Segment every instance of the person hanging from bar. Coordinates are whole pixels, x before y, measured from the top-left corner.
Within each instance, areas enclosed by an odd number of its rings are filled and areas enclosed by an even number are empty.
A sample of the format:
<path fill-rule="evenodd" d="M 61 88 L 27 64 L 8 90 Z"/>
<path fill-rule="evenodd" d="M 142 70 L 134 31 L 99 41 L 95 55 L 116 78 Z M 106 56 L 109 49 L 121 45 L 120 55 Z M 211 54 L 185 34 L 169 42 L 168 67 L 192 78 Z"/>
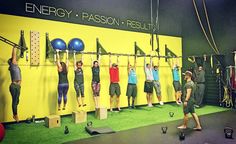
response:
<path fill-rule="evenodd" d="M 148 107 L 153 107 L 152 102 L 153 86 L 153 79 L 154 81 L 152 70 L 152 57 L 150 57 L 150 64 L 148 63 L 146 63 L 146 55 L 144 58 L 144 70 L 146 78 L 144 85 L 144 91 L 146 94 L 147 101 Z"/>
<path fill-rule="evenodd" d="M 68 72 L 69 61 L 68 58 L 68 50 L 66 50 L 66 63 L 60 61 L 59 50 L 56 50 L 57 60 L 57 67 L 59 79 L 58 88 L 58 111 L 62 110 L 61 109 L 61 104 L 62 100 L 62 96 L 63 98 L 64 103 L 63 110 L 65 110 L 67 102 L 67 93 L 69 88 L 68 77 L 67 78 Z"/>
<path fill-rule="evenodd" d="M 175 96 L 176 104 L 180 105 L 182 103 L 181 98 L 181 93 L 182 95 L 181 90 L 182 88 L 180 87 L 182 87 L 180 83 L 180 79 L 179 70 L 180 68 L 179 63 L 175 57 L 174 59 L 170 60 L 169 63 L 172 68 L 173 81 L 173 85 L 175 92 Z"/>
<path fill-rule="evenodd" d="M 99 59 L 94 61 L 92 56 L 91 54 L 91 59 L 92 65 L 91 70 L 92 68 L 92 83 L 91 83 L 93 94 L 95 105 L 96 110 L 98 108 L 100 108 L 100 96 L 99 98 L 100 94 L 100 65 L 99 67 L 100 61 L 100 57 L 99 55 Z"/>
<path fill-rule="evenodd" d="M 195 107 L 199 108 L 200 107 L 202 106 L 204 97 L 205 87 L 205 78 L 206 62 L 206 55 L 203 55 L 204 59 L 203 64 L 198 66 L 196 62 L 195 56 L 194 58 L 193 56 L 194 67 L 194 71 L 196 76 L 195 80 L 197 88 L 196 89 L 196 93 L 195 97 L 196 103 Z"/>
<path fill-rule="evenodd" d="M 196 126 L 192 129 L 199 131 L 203 130 L 202 129 L 199 119 L 196 113 L 195 114 L 194 105 L 194 98 L 196 87 L 196 86 L 192 80 L 191 81 L 192 73 L 191 71 L 186 71 L 184 74 L 184 79 L 186 82 L 183 89 L 183 96 L 182 98 L 183 102 L 183 106 L 184 120 L 183 125 L 182 125 L 177 128 L 181 129 L 185 129 L 187 128 L 188 120 L 188 115 L 190 112 L 196 124 Z"/>
<path fill-rule="evenodd" d="M 87 105 L 84 102 L 84 76 L 82 67 L 83 65 L 83 54 L 82 53 L 82 58 L 81 58 L 82 60 L 78 61 L 76 61 L 76 57 L 74 52 L 74 75 L 75 73 L 74 82 L 74 86 L 76 93 L 78 105 L 79 107 L 83 106 L 83 107 Z"/>
<path fill-rule="evenodd" d="M 119 82 L 119 66 L 118 68 L 119 60 L 119 56 L 117 56 L 117 63 L 112 63 L 111 59 L 111 55 L 109 53 L 109 61 L 110 69 L 109 67 L 110 81 L 109 91 L 110 97 L 110 110 L 112 113 L 113 109 L 112 107 L 113 103 L 113 98 L 115 94 L 117 96 L 116 100 L 117 104 L 117 108 L 119 112 L 121 110 L 120 107 L 120 94 L 121 94 Z"/>
<path fill-rule="evenodd" d="M 16 53 L 16 47 L 13 47 L 12 50 L 12 57 L 8 60 L 9 68 L 8 68 L 10 72 L 11 79 L 11 83 L 9 87 L 9 90 L 11 94 L 12 98 L 12 105 L 13 117 L 18 123 L 19 121 L 18 112 L 18 108 L 20 94 L 21 88 L 21 80 L 22 80 L 20 67 L 18 65 Z"/>
<path fill-rule="evenodd" d="M 127 67 L 128 77 L 128 82 L 126 94 L 128 101 L 128 107 L 131 108 L 130 101 L 130 97 L 132 97 L 132 108 L 135 108 L 134 102 L 137 95 L 137 82 L 136 67 L 136 56 L 134 59 L 134 63 L 133 67 L 130 63 L 130 59 L 128 55 L 128 63 Z"/>
<path fill-rule="evenodd" d="M 161 93 L 161 85 L 159 79 L 159 61 L 158 59 L 157 65 L 151 64 L 154 65 L 154 67 L 152 68 L 153 78 L 154 78 L 153 83 L 154 89 L 156 93 L 157 98 L 160 104 L 160 105 L 164 105 L 164 104 L 162 100 Z"/>

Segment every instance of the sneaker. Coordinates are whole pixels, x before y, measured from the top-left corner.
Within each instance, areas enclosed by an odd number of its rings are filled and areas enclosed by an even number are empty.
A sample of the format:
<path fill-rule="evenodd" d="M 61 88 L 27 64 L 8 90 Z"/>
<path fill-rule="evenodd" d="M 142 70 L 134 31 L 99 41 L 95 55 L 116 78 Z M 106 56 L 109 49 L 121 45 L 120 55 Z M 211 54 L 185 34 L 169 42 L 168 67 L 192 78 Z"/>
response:
<path fill-rule="evenodd" d="M 164 104 L 161 100 L 160 103 L 159 101 L 160 105 L 164 105 Z"/>
<path fill-rule="evenodd" d="M 194 105 L 194 107 L 199 108 L 201 106 L 197 105 Z"/>
<path fill-rule="evenodd" d="M 153 105 L 152 104 L 148 104 L 148 107 L 153 107 Z"/>

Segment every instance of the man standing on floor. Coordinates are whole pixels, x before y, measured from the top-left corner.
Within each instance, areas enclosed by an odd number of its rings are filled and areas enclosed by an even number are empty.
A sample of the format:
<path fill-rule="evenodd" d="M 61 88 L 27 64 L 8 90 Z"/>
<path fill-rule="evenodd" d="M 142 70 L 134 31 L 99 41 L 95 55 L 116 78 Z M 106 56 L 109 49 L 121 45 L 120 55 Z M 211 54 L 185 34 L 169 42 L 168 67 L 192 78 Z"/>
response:
<path fill-rule="evenodd" d="M 183 106 L 184 117 L 184 121 L 183 125 L 182 125 L 177 128 L 181 129 L 185 129 L 187 128 L 188 120 L 188 115 L 190 112 L 196 124 L 196 127 L 192 129 L 196 130 L 201 131 L 201 125 L 198 117 L 195 112 L 194 107 L 194 96 L 196 87 L 194 83 L 191 79 L 192 75 L 192 72 L 188 71 L 187 71 L 183 74 L 185 75 L 184 80 L 186 80 L 186 84 L 184 85 L 183 94 L 182 100 L 184 101 Z"/>
<path fill-rule="evenodd" d="M 196 103 L 195 107 L 199 107 L 202 106 L 204 96 L 205 88 L 205 78 L 206 62 L 206 55 L 204 55 L 204 59 L 203 64 L 198 66 L 196 62 L 195 57 L 193 57 L 194 65 L 195 69 L 194 70 L 196 77 L 195 81 L 196 83 L 196 98 L 195 96 Z"/>
<path fill-rule="evenodd" d="M 119 77 L 119 71 L 118 62 L 119 64 L 118 58 L 119 58 L 117 55 L 117 63 L 113 63 L 112 65 L 111 59 L 111 55 L 109 55 L 109 59 L 110 67 L 109 71 L 110 77 L 110 85 L 109 89 L 110 99 L 110 111 L 113 111 L 112 107 L 113 103 L 113 96 L 116 95 L 117 97 L 116 99 L 118 111 L 120 111 L 120 97 L 121 91 L 120 93 Z"/>

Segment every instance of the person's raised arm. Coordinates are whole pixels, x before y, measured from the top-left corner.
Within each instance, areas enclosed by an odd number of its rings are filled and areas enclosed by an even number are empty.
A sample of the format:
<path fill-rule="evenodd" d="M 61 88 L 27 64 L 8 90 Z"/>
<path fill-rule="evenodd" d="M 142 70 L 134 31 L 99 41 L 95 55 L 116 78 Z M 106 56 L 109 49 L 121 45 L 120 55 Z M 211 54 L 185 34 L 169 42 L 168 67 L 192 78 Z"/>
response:
<path fill-rule="evenodd" d="M 109 67 L 111 68 L 112 67 L 111 54 L 109 52 Z"/>
<path fill-rule="evenodd" d="M 70 51 L 66 50 L 66 66 L 68 72 L 69 62 L 69 52 Z"/>
<path fill-rule="evenodd" d="M 196 71 L 198 68 L 198 66 L 196 62 L 195 56 L 193 56 L 194 68 Z"/>
<path fill-rule="evenodd" d="M 146 54 L 144 57 L 144 72 L 146 69 Z"/>
<path fill-rule="evenodd" d="M 203 66 L 203 70 L 206 70 L 206 61 L 207 59 L 205 53 L 204 55 L 203 58 L 204 56 Z"/>
<path fill-rule="evenodd" d="M 90 55 L 91 61 L 91 67 L 93 67 L 94 59 L 93 61 L 93 57 L 94 56 Z"/>
<path fill-rule="evenodd" d="M 137 56 L 135 56 L 134 61 L 134 68 L 136 71 L 137 61 Z"/>
<path fill-rule="evenodd" d="M 56 57 L 57 63 L 58 71 L 61 71 L 62 67 L 60 61 L 59 50 L 56 50 Z"/>
<path fill-rule="evenodd" d="M 119 55 L 117 55 L 117 64 L 119 67 Z"/>
<path fill-rule="evenodd" d="M 128 56 L 127 71 L 128 75 L 130 71 L 130 56 Z"/>
<path fill-rule="evenodd" d="M 74 70 L 78 69 L 77 68 L 76 63 L 76 56 L 75 52 L 73 53 L 74 59 Z"/>
<path fill-rule="evenodd" d="M 153 65 L 152 56 L 150 56 L 150 65 L 152 69 L 153 67 Z"/>
<path fill-rule="evenodd" d="M 15 46 L 14 46 L 12 50 L 12 62 L 13 64 L 17 64 L 17 60 L 16 51 L 17 50 Z"/>

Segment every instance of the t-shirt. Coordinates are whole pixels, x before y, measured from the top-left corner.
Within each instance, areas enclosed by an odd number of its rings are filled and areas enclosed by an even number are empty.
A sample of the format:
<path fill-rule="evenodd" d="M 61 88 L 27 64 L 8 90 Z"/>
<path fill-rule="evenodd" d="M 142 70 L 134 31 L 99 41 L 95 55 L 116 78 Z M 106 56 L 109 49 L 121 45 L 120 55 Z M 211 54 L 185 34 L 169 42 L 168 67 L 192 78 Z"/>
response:
<path fill-rule="evenodd" d="M 119 68 L 117 67 L 113 68 L 115 67 L 110 67 L 109 71 L 110 77 L 110 82 L 113 83 L 118 83 L 119 81 Z"/>
<path fill-rule="evenodd" d="M 159 81 L 159 70 L 157 69 L 158 70 L 152 69 L 153 77 L 155 81 Z"/>
<path fill-rule="evenodd" d="M 131 84 L 137 84 L 137 76 L 135 70 L 130 70 L 128 77 L 128 83 Z"/>
<path fill-rule="evenodd" d="M 194 63 L 195 66 L 195 71 L 194 71 L 196 76 L 195 81 L 198 83 L 204 83 L 205 81 L 205 75 L 206 63 L 204 60 L 203 65 L 202 67 L 204 68 L 200 71 L 199 72 L 198 67 L 196 61 L 195 64 Z"/>
<path fill-rule="evenodd" d="M 191 81 L 187 82 L 184 86 L 183 93 L 183 97 L 182 97 L 184 102 L 185 98 L 186 100 L 187 90 L 187 89 L 191 89 L 192 90 L 191 93 L 190 97 L 188 101 L 194 101 L 194 95 L 196 90 L 196 86 L 193 81 Z"/>
<path fill-rule="evenodd" d="M 172 71 L 173 75 L 173 80 L 175 81 L 179 81 L 180 79 L 179 73 L 179 69 L 175 67 Z"/>
<path fill-rule="evenodd" d="M 92 81 L 96 82 L 100 82 L 100 70 L 99 66 L 97 67 L 92 67 Z"/>
<path fill-rule="evenodd" d="M 59 78 L 59 84 L 69 83 L 68 82 L 68 80 L 67 76 L 68 72 L 65 72 L 61 71 L 63 72 L 58 72 Z"/>
<path fill-rule="evenodd" d="M 10 73 L 12 82 L 15 81 L 20 81 L 21 79 L 21 71 L 18 65 L 14 64 L 11 64 L 9 68 Z"/>
<path fill-rule="evenodd" d="M 147 80 L 153 81 L 154 80 L 153 76 L 152 69 L 150 69 L 146 67 L 145 66 L 145 70 L 146 80 Z"/>
<path fill-rule="evenodd" d="M 84 83 L 84 79 L 83 70 L 81 69 L 77 69 L 73 72 L 75 72 L 75 77 L 74 82 L 78 84 L 83 84 Z"/>

